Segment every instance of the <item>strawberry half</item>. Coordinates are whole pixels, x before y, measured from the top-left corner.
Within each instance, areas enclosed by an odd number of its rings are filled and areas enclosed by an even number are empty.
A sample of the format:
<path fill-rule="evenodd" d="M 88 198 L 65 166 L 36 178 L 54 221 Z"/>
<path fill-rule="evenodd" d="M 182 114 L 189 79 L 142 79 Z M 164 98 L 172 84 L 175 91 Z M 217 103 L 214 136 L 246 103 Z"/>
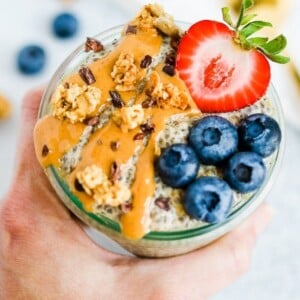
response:
<path fill-rule="evenodd" d="M 264 55 L 255 49 L 248 51 L 243 49 L 233 41 L 235 33 L 228 27 L 224 24 L 216 21 L 205 20 L 192 25 L 182 39 L 179 45 L 176 66 L 180 76 L 186 84 L 191 94 L 199 109 L 203 112 L 228 112 L 243 108 L 254 103 L 258 100 L 265 94 L 270 82 L 270 64 Z"/>
<path fill-rule="evenodd" d="M 251 20 L 257 16 L 254 14 L 244 15 L 245 11 L 254 5 L 253 0 L 242 0 L 240 15 L 236 24 L 234 24 L 230 15 L 229 8 L 225 7 L 222 10 L 224 20 L 230 27 L 223 23 L 210 20 L 206 20 L 200 21 L 191 26 L 181 40 L 178 49 L 176 63 L 176 67 L 180 76 L 185 83 L 198 107 L 203 112 L 227 112 L 237 110 L 253 104 L 257 101 L 265 94 L 270 82 L 270 65 L 267 58 L 275 62 L 282 63 L 287 63 L 290 58 L 278 55 L 286 46 L 287 42 L 285 37 L 282 34 L 270 41 L 265 37 L 252 37 L 250 36 L 266 26 L 272 26 L 269 22 Z"/>

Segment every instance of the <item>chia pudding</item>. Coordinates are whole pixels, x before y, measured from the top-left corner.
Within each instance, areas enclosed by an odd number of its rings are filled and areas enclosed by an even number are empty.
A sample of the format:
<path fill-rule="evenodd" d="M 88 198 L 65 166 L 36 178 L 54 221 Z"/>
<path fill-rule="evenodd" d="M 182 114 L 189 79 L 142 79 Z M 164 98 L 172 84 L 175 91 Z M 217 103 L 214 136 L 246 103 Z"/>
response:
<path fill-rule="evenodd" d="M 167 184 L 157 167 L 164 152 L 174 145 L 188 145 L 192 128 L 205 118 L 217 116 L 229 121 L 237 132 L 241 122 L 253 115 L 265 115 L 275 120 L 278 118 L 278 108 L 266 93 L 250 105 L 232 111 L 206 112 L 200 109 L 191 92 L 177 68 L 176 61 L 181 40 L 185 33 L 159 5 L 151 4 L 145 6 L 131 22 L 125 25 L 120 38 L 108 43 L 89 37 L 85 45 L 84 59 L 60 79 L 48 100 L 46 111 L 35 127 L 35 148 L 40 164 L 46 169 L 52 168 L 68 187 L 69 191 L 80 203 L 84 211 L 112 221 L 119 225 L 124 240 L 138 241 L 151 232 L 178 232 L 208 226 L 207 220 L 190 214 L 184 204 L 186 191 L 191 183 L 204 177 L 217 178 L 225 182 L 226 164 L 229 157 L 216 164 L 208 164 L 199 159 L 197 171 L 192 181 L 179 187 Z M 231 188 L 232 201 L 221 222 L 225 221 L 227 216 L 245 204 L 258 191 L 259 186 L 249 191 Z M 261 158 L 267 175 L 275 162 L 278 152 L 274 150 L 271 154 Z M 232 155 L 240 150 L 237 146 Z"/>

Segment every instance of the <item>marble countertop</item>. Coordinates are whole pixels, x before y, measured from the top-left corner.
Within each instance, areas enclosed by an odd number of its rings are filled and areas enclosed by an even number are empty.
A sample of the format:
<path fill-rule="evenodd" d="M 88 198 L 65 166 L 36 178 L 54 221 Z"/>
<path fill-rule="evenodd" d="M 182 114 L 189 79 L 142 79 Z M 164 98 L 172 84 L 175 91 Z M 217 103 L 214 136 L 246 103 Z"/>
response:
<path fill-rule="evenodd" d="M 0 92 L 6 94 L 12 101 L 14 108 L 12 119 L 0 123 L 0 198 L 4 195 L 8 188 L 11 180 L 13 171 L 15 149 L 19 146 L 17 141 L 21 100 L 24 93 L 32 87 L 46 83 L 57 67 L 68 54 L 87 36 L 91 36 L 112 26 L 123 23 L 134 15 L 141 5 L 149 1 L 139 0 L 124 1 L 118 0 L 80 0 L 67 2 L 50 0 L 37 1 L 33 0 L 12 0 L 8 1 L 0 1 Z M 279 177 L 267 199 L 277 211 L 273 222 L 267 231 L 258 242 L 250 271 L 240 280 L 216 296 L 215 300 L 231 299 L 287 300 L 295 300 L 300 299 L 300 240 L 298 233 L 300 226 L 300 212 L 298 208 L 300 197 L 299 173 L 300 167 L 300 130 L 298 112 L 297 102 L 300 98 L 300 94 L 292 81 L 286 68 L 280 68 L 273 66 L 273 82 L 279 92 L 286 114 L 287 125 L 286 129 L 287 141 L 285 156 Z M 44 45 L 48 53 L 48 64 L 42 75 L 30 78 L 20 75 L 17 71 L 15 65 L 15 54 L 24 43 L 35 42 Z M 205 1 L 205 8 L 193 0 L 178 1 L 162 0 L 157 2 L 163 4 L 178 20 L 189 21 L 195 21 L 204 18 L 220 18 L 220 13 L 216 8 L 222 1 L 217 0 Z M 69 8 L 78 15 L 82 24 L 80 34 L 75 38 L 69 41 L 60 41 L 51 36 L 50 25 L 51 19 L 56 13 Z M 296 31 L 300 24 L 299 15 L 297 20 L 296 12 L 300 12 L 300 1 L 294 0 L 290 18 L 281 27 L 291 40 L 296 35 Z M 300 49 L 297 44 L 292 41 L 289 51 L 295 58 Z M 299 61 L 294 62 L 299 65 Z"/>

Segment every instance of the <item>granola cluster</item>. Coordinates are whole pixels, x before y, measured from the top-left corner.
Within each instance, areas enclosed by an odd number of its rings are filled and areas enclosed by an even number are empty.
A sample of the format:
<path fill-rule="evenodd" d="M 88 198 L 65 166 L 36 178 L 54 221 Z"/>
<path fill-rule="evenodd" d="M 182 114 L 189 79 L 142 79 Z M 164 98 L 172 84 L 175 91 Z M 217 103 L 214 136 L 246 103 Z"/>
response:
<path fill-rule="evenodd" d="M 68 119 L 72 123 L 81 122 L 96 115 L 99 111 L 101 103 L 101 90 L 95 87 L 90 86 L 86 85 L 81 86 L 77 84 L 60 84 L 54 93 L 51 101 L 53 105 L 53 115 L 61 120 Z"/>
<path fill-rule="evenodd" d="M 137 16 L 135 20 L 134 24 L 138 26 L 139 29 L 144 30 L 154 28 L 154 18 L 152 15 L 150 10 L 149 10 L 146 5 L 140 12 Z"/>
<path fill-rule="evenodd" d="M 171 83 L 162 83 L 159 75 L 155 70 L 151 75 L 149 83 L 149 87 L 147 91 L 148 95 L 156 101 L 159 107 L 164 108 L 174 107 L 182 110 L 186 110 L 189 106 L 190 99 L 189 95 L 185 92 L 178 89 L 179 88 Z"/>
<path fill-rule="evenodd" d="M 117 110 L 115 110 L 112 116 L 113 121 L 120 127 L 123 132 L 128 132 L 128 131 L 136 128 L 142 124 L 144 120 L 144 110 L 140 104 L 138 104 L 128 107 L 123 107 Z"/>
<path fill-rule="evenodd" d="M 115 87 L 117 91 L 129 91 L 136 90 L 137 85 L 139 78 L 139 69 L 135 63 L 134 55 L 130 53 L 126 53 L 122 52 L 117 60 L 114 65 L 111 74 L 112 78 L 116 84 L 116 87 Z"/>
<path fill-rule="evenodd" d="M 179 29 L 176 25 L 172 16 L 166 13 L 162 7 L 158 4 L 149 4 L 144 7 L 135 19 L 133 25 L 139 26 L 137 27 L 142 30 L 147 30 L 153 28 L 155 28 L 162 32 L 168 36 L 179 36 Z"/>
<path fill-rule="evenodd" d="M 131 195 L 129 188 L 119 181 L 112 182 L 108 178 L 104 173 L 102 169 L 96 165 L 90 165 L 92 166 L 87 166 L 84 170 L 77 173 L 76 176 L 77 179 L 86 193 L 93 198 L 98 205 L 109 205 L 115 207 L 127 202 Z"/>
<path fill-rule="evenodd" d="M 9 117 L 11 113 L 11 105 L 9 101 L 7 99 L 0 95 L 0 120 L 3 119 L 5 119 Z"/>

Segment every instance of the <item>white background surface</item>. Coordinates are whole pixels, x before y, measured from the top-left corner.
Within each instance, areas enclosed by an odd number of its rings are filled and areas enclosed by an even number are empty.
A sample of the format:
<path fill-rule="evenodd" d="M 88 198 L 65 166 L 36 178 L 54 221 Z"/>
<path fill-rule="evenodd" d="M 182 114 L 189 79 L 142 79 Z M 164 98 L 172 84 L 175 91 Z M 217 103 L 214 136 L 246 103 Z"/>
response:
<path fill-rule="evenodd" d="M 114 0 L 76 0 L 67 4 L 57 0 L 0 0 L 0 92 L 6 94 L 14 104 L 14 112 L 12 118 L 5 122 L 0 122 L 0 198 L 4 195 L 7 190 L 12 175 L 15 149 L 18 145 L 17 140 L 18 124 L 22 95 L 30 88 L 47 82 L 51 75 L 62 61 L 79 43 L 83 42 L 86 36 L 91 36 L 112 26 L 123 23 L 134 15 L 139 8 L 139 4 L 148 2 L 141 0 L 130 1 Z M 287 149 L 281 173 L 268 200 L 275 208 L 277 212 L 273 223 L 258 243 L 250 272 L 242 279 L 213 299 L 218 300 L 229 299 L 287 300 L 300 300 L 300 207 L 300 181 L 299 177 L 300 163 L 300 133 L 294 128 L 300 128 L 300 110 L 295 102 L 300 100 L 300 95 L 291 80 L 286 68 L 276 66 L 273 70 L 273 82 L 277 89 L 282 100 L 287 117 Z M 18 73 L 15 66 L 15 54 L 24 43 L 34 42 L 42 44 L 46 48 L 48 55 L 48 64 L 43 74 L 36 77 L 26 77 Z M 218 0 L 202 1 L 186 0 L 182 1 L 163 0 L 159 1 L 179 20 L 194 21 L 204 18 L 220 18 L 220 12 L 215 8 L 223 3 Z M 65 9 L 69 9 L 77 14 L 81 23 L 81 31 L 77 37 L 68 41 L 61 41 L 54 38 L 51 33 L 50 26 L 52 16 Z M 290 52 L 295 58 L 299 51 L 299 35 L 300 21 L 299 17 L 300 9 L 300 1 L 294 0 L 293 6 L 289 18 L 283 23 L 282 28 L 290 40 Z"/>

